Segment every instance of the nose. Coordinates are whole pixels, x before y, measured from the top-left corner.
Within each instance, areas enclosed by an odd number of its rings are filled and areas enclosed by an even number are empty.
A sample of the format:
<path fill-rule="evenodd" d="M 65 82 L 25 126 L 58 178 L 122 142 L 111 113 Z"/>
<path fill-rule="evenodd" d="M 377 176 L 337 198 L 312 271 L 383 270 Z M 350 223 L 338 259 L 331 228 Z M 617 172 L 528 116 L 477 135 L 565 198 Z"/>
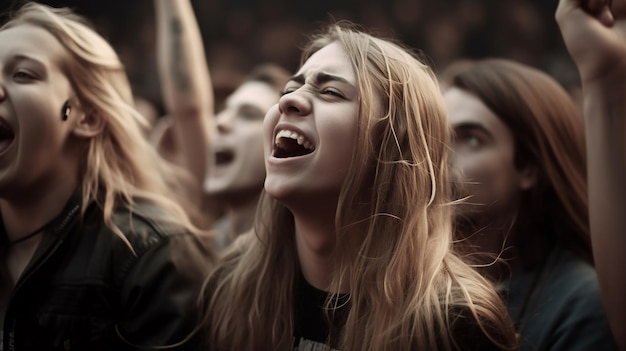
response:
<path fill-rule="evenodd" d="M 6 98 L 6 93 L 2 80 L 0 80 L 0 102 L 5 100 Z"/>
<path fill-rule="evenodd" d="M 216 117 L 216 124 L 217 132 L 221 134 L 226 134 L 231 132 L 233 127 L 232 125 L 233 123 L 233 114 L 226 110 L 221 111 Z"/>
<path fill-rule="evenodd" d="M 281 114 L 289 115 L 290 114 L 298 116 L 305 116 L 310 114 L 312 107 L 312 105 L 310 101 L 304 93 L 297 91 L 295 91 L 284 95 L 280 98 L 278 106 Z"/>

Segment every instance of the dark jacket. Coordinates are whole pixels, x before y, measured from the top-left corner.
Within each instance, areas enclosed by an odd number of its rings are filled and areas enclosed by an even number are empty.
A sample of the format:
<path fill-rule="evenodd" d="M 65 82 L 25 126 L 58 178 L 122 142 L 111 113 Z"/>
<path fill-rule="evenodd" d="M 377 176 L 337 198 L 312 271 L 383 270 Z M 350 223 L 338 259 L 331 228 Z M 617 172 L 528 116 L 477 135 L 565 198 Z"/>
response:
<path fill-rule="evenodd" d="M 159 219 L 159 210 L 153 206 L 139 205 L 132 215 L 127 209 L 116 209 L 113 219 L 125 237 L 127 242 L 105 225 L 101 208 L 94 203 L 90 203 L 81 221 L 80 210 L 80 197 L 76 194 L 68 203 L 59 217 L 48 226 L 37 250 L 13 289 L 6 311 L 4 323 L 4 351 L 84 350 L 138 350 L 150 346 L 175 344 L 187 337 L 198 323 L 195 305 L 198 293 L 204 279 L 212 265 L 212 255 L 198 237 L 175 225 Z M 202 349 L 198 337 L 174 350 L 189 350 Z M 0 247 L 7 245 L 4 225 L 0 222 Z"/>
<path fill-rule="evenodd" d="M 605 312 L 595 269 L 590 265 L 567 250 L 556 247 L 549 255 L 544 263 L 539 267 L 517 272 L 511 278 L 507 303 L 508 310 L 517 327 L 520 338 L 520 350 L 525 351 L 545 350 L 556 351 L 584 351 L 588 350 L 603 351 L 617 350 L 617 346 L 613 338 Z"/>

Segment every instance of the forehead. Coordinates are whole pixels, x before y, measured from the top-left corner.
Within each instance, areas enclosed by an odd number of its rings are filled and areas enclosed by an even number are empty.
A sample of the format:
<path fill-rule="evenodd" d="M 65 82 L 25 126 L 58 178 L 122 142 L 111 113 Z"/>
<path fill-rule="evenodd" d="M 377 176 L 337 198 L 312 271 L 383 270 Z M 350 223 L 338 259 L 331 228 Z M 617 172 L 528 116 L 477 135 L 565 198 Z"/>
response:
<path fill-rule="evenodd" d="M 228 106 L 251 105 L 256 106 L 262 109 L 267 109 L 278 101 L 279 93 L 266 83 L 258 81 L 248 81 L 239 86 L 227 99 L 226 104 Z"/>
<path fill-rule="evenodd" d="M 306 77 L 318 72 L 322 72 L 340 76 L 353 84 L 356 84 L 356 77 L 350 60 L 348 55 L 342 46 L 338 42 L 333 42 L 314 53 L 303 65 L 298 72 L 298 75 L 302 74 Z"/>
<path fill-rule="evenodd" d="M 459 88 L 453 87 L 444 92 L 444 99 L 446 106 L 449 124 L 453 127 L 469 123 L 482 125 L 486 129 L 491 131 L 495 134 L 498 134 L 509 129 L 507 125 L 496 115 L 475 95 Z"/>
<path fill-rule="evenodd" d="M 9 60 L 19 56 L 23 56 L 40 61 L 48 66 L 53 66 L 61 60 L 64 56 L 64 49 L 54 36 L 42 28 L 27 24 L 22 24 L 0 31 L 0 62 Z"/>

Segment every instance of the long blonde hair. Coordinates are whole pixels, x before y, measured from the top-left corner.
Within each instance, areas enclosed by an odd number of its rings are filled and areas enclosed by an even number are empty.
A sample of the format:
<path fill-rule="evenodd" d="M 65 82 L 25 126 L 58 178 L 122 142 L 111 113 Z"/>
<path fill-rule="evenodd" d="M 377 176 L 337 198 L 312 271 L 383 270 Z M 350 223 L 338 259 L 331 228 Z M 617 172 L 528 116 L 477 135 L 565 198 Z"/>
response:
<path fill-rule="evenodd" d="M 55 8 L 35 3 L 27 3 L 16 11 L 0 30 L 21 25 L 30 25 L 42 28 L 54 36 L 68 53 L 68 58 L 61 66 L 77 95 L 77 99 L 83 110 L 100 115 L 105 121 L 104 131 L 87 141 L 80 173 L 83 202 L 82 214 L 93 198 L 103 210 L 105 223 L 123 237 L 111 218 L 117 206 L 124 205 L 134 210 L 138 201 L 147 201 L 162 209 L 158 216 L 167 220 L 178 223 L 190 231 L 197 231 L 180 204 L 183 199 L 178 196 L 175 188 L 178 181 L 184 178 L 182 171 L 165 162 L 143 136 L 142 129 L 148 122 L 134 109 L 131 89 L 123 66 L 113 48 L 89 26 L 85 19 L 66 8 Z"/>
<path fill-rule="evenodd" d="M 452 224 L 448 170 L 448 129 L 443 101 L 433 71 L 399 45 L 373 37 L 343 25 L 334 25 L 326 32 L 314 38 L 303 54 L 303 62 L 314 53 L 332 42 L 339 43 L 348 54 L 357 76 L 360 99 L 357 139 L 349 173 L 342 187 L 336 214 L 337 245 L 336 251 L 341 263 L 333 282 L 333 290 L 347 282 L 349 287 L 350 307 L 346 323 L 335 347 L 344 350 L 450 350 L 463 348 L 460 323 L 473 327 L 503 349 L 515 349 L 514 332 L 503 303 L 488 282 L 461 260 L 452 249 Z M 210 295 L 208 324 L 211 345 L 218 350 L 291 350 L 293 346 L 295 281 L 300 274 L 294 236 L 294 218 L 286 207 L 263 195 L 253 232 L 241 237 L 226 255 L 207 285 Z M 326 306 L 332 310 L 336 301 L 330 296 Z"/>

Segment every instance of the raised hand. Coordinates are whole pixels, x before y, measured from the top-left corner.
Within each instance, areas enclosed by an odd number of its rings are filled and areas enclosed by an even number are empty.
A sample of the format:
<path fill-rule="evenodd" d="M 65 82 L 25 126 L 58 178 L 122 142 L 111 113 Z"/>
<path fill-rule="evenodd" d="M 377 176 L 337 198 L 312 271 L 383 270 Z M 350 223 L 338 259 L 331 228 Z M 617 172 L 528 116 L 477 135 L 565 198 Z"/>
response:
<path fill-rule="evenodd" d="M 626 242 L 626 188 L 623 183 L 626 178 L 626 0 L 560 0 L 556 16 L 565 43 L 580 72 L 583 92 L 583 104 L 586 132 L 591 238 L 595 262 L 605 307 L 616 342 L 622 350 L 626 350 L 626 301 L 623 297 L 626 293 L 626 256 L 623 252 Z"/>
<path fill-rule="evenodd" d="M 570 54 L 578 67 L 583 83 L 592 83 L 607 79 L 611 80 L 616 78 L 623 79 L 626 71 L 626 0 L 560 0 L 555 16 L 565 43 Z"/>

